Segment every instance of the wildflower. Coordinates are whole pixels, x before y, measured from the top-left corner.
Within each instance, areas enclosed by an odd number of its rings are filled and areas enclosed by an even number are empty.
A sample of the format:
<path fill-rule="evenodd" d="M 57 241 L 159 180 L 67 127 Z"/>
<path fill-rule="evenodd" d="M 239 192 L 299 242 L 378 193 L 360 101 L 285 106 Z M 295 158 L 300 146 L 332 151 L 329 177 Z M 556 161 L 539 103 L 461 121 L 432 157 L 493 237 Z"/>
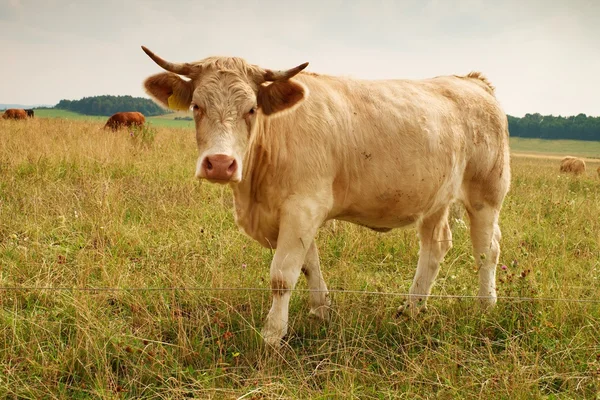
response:
<path fill-rule="evenodd" d="M 242 268 L 246 268 L 247 266 L 246 262 L 245 264 L 244 262 L 242 265 Z"/>
<path fill-rule="evenodd" d="M 507 266 L 506 265 L 502 265 L 501 268 L 503 270 L 507 270 Z"/>

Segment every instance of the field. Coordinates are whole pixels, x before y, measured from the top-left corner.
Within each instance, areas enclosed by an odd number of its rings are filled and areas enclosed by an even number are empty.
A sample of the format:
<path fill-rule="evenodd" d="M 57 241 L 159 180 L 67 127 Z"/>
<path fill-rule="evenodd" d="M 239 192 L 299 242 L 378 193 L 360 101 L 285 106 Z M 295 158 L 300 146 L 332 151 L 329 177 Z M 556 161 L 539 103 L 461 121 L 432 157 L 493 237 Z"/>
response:
<path fill-rule="evenodd" d="M 556 140 L 552 141 L 548 140 L 513 137 L 510 139 L 512 151 L 519 155 L 523 154 L 542 155 L 553 155 L 557 156 L 566 155 L 570 155 L 600 159 L 600 142 L 592 142 L 569 140 Z M 193 121 L 179 120 L 173 118 L 190 116 L 190 114 L 182 111 L 148 118 L 147 120 L 152 126 L 161 127 L 194 129 Z M 108 117 L 92 116 L 84 115 L 69 111 L 56 109 L 40 109 L 35 111 L 38 118 L 58 118 L 82 120 L 99 121 L 105 122 Z"/>
<path fill-rule="evenodd" d="M 100 131 L 98 121 L 38 118 L 27 121 L 0 121 L 0 381 L 0 398 L 29 399 L 45 398 L 258 399 L 283 398 L 329 399 L 346 398 L 475 399 L 594 399 L 600 393 L 600 182 L 595 171 L 600 162 L 588 163 L 587 175 L 577 178 L 559 174 L 557 159 L 512 157 L 513 181 L 500 220 L 503 236 L 498 282 L 500 300 L 493 312 L 481 314 L 472 298 L 442 297 L 476 295 L 477 280 L 467 228 L 456 222 L 453 227 L 454 245 L 446 257 L 434 289 L 428 312 L 411 321 L 393 317 L 410 285 L 417 261 L 418 243 L 414 228 L 381 234 L 346 223 L 326 224 L 317 237 L 324 276 L 332 292 L 333 318 L 324 326 L 309 318 L 304 279 L 291 299 L 290 332 L 281 351 L 266 350 L 257 331 L 270 307 L 269 268 L 272 252 L 259 246 L 235 228 L 230 189 L 196 181 L 193 177 L 196 156 L 194 136 L 166 126 L 148 130 L 141 136 Z M 245 287 L 257 290 L 224 290 Z"/>
<path fill-rule="evenodd" d="M 74 120 L 101 121 L 105 123 L 109 116 L 92 116 L 80 114 L 68 110 L 52 109 L 40 109 L 35 111 L 35 116 L 38 118 L 60 118 Z M 180 117 L 189 116 L 189 113 L 181 112 L 166 114 L 161 116 L 147 117 L 147 120 L 150 125 L 158 127 L 183 128 L 193 129 L 194 127 L 193 121 L 179 120 L 173 119 L 176 117 Z"/>
<path fill-rule="evenodd" d="M 517 154 L 554 155 L 555 157 L 567 155 L 572 155 L 596 159 L 600 162 L 600 142 L 596 141 L 557 140 L 550 140 L 538 139 L 511 137 L 510 141 L 511 149 Z"/>

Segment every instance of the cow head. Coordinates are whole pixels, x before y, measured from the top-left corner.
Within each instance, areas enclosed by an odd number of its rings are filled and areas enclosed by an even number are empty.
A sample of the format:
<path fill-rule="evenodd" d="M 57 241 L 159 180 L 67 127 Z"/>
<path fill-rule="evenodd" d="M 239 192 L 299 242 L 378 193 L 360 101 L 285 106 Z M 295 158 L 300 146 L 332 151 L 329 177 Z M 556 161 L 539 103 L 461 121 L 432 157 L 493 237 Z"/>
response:
<path fill-rule="evenodd" d="M 248 147 L 249 139 L 256 126 L 257 119 L 288 109 L 299 103 L 305 97 L 306 89 L 303 85 L 290 79 L 306 67 L 308 62 L 286 71 L 273 71 L 249 64 L 240 58 L 214 57 L 191 63 L 172 63 L 164 60 L 143 46 L 142 47 L 146 54 L 167 72 L 154 75 L 144 81 L 145 90 L 160 104 L 174 110 L 186 110 L 192 108 L 196 127 L 196 137 L 199 154 L 196 170 L 196 177 L 219 183 L 236 183 L 242 179 L 243 160 Z"/>

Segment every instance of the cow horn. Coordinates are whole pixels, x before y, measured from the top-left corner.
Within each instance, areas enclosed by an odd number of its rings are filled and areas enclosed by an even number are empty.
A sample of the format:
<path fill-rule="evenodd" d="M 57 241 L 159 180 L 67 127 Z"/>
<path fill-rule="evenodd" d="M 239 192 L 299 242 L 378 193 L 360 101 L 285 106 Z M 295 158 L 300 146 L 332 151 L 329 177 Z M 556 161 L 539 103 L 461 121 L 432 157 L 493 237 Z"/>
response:
<path fill-rule="evenodd" d="M 296 75 L 308 66 L 309 62 L 304 63 L 299 65 L 295 67 L 288 70 L 281 71 L 265 70 L 263 74 L 264 81 L 273 81 L 284 80 L 289 79 Z"/>
<path fill-rule="evenodd" d="M 143 51 L 156 63 L 161 67 L 166 70 L 180 75 L 185 75 L 185 76 L 189 75 L 193 72 L 193 68 L 190 64 L 186 63 L 175 63 L 169 62 L 163 59 L 155 54 L 147 48 L 145 46 L 141 46 Z"/>

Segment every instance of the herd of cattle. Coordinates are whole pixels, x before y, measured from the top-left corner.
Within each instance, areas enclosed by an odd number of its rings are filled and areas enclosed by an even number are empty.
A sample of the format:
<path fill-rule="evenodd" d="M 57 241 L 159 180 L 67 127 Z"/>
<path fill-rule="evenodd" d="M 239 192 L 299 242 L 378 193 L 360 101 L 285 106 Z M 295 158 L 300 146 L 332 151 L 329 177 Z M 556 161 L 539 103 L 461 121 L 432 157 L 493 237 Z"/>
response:
<path fill-rule="evenodd" d="M 110 129 L 115 131 L 122 127 L 141 126 L 145 124 L 145 118 L 143 114 L 139 112 L 119 112 L 112 115 L 105 124 L 104 129 Z M 9 119 L 22 120 L 34 117 L 34 109 L 6 109 L 2 116 L 3 119 Z"/>
<path fill-rule="evenodd" d="M 327 286 L 322 276 L 315 235 L 327 220 L 344 220 L 381 232 L 412 225 L 416 226 L 420 242 L 419 260 L 407 300 L 398 312 L 412 317 L 424 309 L 444 256 L 452 246 L 452 234 L 448 219 L 450 207 L 456 202 L 462 203 L 469 217 L 471 242 L 477 265 L 479 285 L 478 298 L 484 308 L 494 306 L 497 300 L 495 275 L 500 253 L 501 232 L 498 222 L 503 202 L 510 186 L 511 176 L 507 117 L 497 100 L 492 84 L 479 72 L 420 80 L 364 80 L 305 72 L 308 62 L 284 71 L 267 69 L 234 57 L 211 57 L 195 62 L 177 63 L 166 61 L 143 46 L 143 51 L 165 71 L 148 77 L 144 82 L 145 91 L 160 105 L 175 110 L 193 110 L 198 151 L 196 177 L 213 183 L 228 184 L 233 192 L 235 222 L 246 234 L 265 247 L 275 249 L 270 268 L 272 304 L 261 333 L 266 342 L 277 347 L 287 331 L 290 295 L 302 273 L 308 279 L 310 313 L 321 319 L 328 319 L 330 302 Z M 112 116 L 104 127 L 112 129 L 145 123 L 141 113 L 119 113 Z M 561 171 L 579 174 L 586 170 L 583 161 L 570 157 L 562 162 Z"/>

